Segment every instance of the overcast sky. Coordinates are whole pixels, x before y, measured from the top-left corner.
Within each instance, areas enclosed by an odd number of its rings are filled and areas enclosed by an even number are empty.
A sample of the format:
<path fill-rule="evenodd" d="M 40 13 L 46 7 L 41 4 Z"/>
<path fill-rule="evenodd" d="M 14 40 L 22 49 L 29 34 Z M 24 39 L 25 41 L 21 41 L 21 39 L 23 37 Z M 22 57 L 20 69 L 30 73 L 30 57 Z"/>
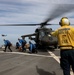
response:
<path fill-rule="evenodd" d="M 54 11 L 56 8 L 56 4 L 61 4 L 63 7 L 63 4 L 72 4 L 72 5 L 74 4 L 74 0 L 0 0 L 0 24 L 29 24 L 40 23 L 46 20 L 47 18 L 52 17 L 54 18 L 50 21 L 48 23 L 58 24 L 61 18 L 61 17 L 66 16 L 69 18 L 72 24 L 74 23 L 74 11 L 71 11 L 69 12 L 70 7 L 67 11 L 69 11 L 67 12 L 58 16 L 55 16 L 56 13 L 58 13 L 58 11 L 54 12 Z M 40 26 L 26 26 L 16 27 L 12 26 L 14 27 L 10 26 L 12 27 L 1 26 L 0 29 L 0 34 L 4 34 L 8 35 L 5 37 L 1 37 L 0 42 L 3 42 L 3 38 L 5 38 L 11 40 L 11 42 L 12 42 L 16 43 L 14 42 L 18 41 L 17 38 L 20 38 L 21 35 L 26 34 L 34 33 L 35 29 Z M 54 28 L 54 30 L 58 28 L 59 26 L 60 25 L 56 25 L 52 26 L 48 26 L 48 27 L 52 27 L 53 30 Z M 53 17 L 54 15 L 55 17 L 55 18 Z"/>

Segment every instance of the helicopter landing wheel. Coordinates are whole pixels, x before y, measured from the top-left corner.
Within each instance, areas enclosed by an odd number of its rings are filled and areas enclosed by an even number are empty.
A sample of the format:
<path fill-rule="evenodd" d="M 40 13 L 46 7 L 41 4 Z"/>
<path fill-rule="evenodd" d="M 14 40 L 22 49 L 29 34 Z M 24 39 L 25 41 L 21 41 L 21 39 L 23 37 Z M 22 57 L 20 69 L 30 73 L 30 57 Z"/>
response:
<path fill-rule="evenodd" d="M 57 47 L 57 45 L 54 45 L 55 50 Z"/>

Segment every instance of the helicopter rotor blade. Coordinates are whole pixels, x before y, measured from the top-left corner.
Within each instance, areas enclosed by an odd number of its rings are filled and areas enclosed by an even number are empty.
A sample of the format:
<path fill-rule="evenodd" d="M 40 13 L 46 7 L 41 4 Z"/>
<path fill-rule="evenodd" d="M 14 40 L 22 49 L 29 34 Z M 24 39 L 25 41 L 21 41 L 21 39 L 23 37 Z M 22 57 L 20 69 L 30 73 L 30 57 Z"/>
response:
<path fill-rule="evenodd" d="M 1 24 L 0 26 L 36 26 L 41 24 Z M 46 24 L 49 25 L 53 25 L 51 24 Z"/>
<path fill-rule="evenodd" d="M 40 24 L 1 24 L 0 26 L 35 26 Z"/>
<path fill-rule="evenodd" d="M 48 24 L 46 23 L 64 14 L 74 10 L 74 4 L 57 4 L 55 9 L 50 13 L 52 14 L 49 14 L 47 19 L 44 19 L 46 20 L 42 23 L 46 24 Z"/>

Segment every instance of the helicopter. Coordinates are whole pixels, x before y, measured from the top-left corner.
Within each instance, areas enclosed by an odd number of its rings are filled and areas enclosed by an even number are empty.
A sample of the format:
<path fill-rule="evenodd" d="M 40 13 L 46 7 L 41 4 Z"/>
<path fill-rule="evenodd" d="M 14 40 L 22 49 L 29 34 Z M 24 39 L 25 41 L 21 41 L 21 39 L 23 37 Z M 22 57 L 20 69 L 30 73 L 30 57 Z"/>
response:
<path fill-rule="evenodd" d="M 3 34 L 1 36 L 3 37 L 8 36 Z"/>
<path fill-rule="evenodd" d="M 44 47 L 53 46 L 55 48 L 57 48 L 58 44 L 58 41 L 56 37 L 50 35 L 52 34 L 49 33 L 53 32 L 52 28 L 46 28 L 45 26 L 41 25 L 40 26 L 40 27 L 35 29 L 35 33 L 26 35 L 24 35 L 20 36 L 24 39 L 25 37 L 29 37 L 30 40 L 34 40 L 37 46 L 37 48 L 39 48 L 43 47 L 44 49 Z M 32 37 L 33 36 L 35 37 Z"/>
<path fill-rule="evenodd" d="M 41 27 L 37 28 L 36 28 L 35 32 L 32 34 L 23 35 L 21 36 L 24 40 L 25 37 L 29 37 L 29 39 L 34 40 L 36 43 L 38 48 L 39 47 L 43 47 L 46 46 L 44 47 L 50 46 L 54 46 L 56 49 L 58 45 L 58 39 L 55 37 L 49 34 L 52 32 L 55 32 L 51 29 L 53 28 L 47 28 L 44 26 L 49 25 L 59 25 L 57 24 L 49 24 L 47 23 L 54 19 L 61 16 L 62 15 L 73 10 L 74 10 L 74 5 L 70 4 L 61 4 L 63 5 L 59 4 L 58 4 L 54 10 L 50 13 L 51 14 L 47 16 L 49 17 L 45 19 L 42 23 L 34 24 L 10 24 L 0 25 L 1 26 L 34 26 L 38 25 Z M 34 38 L 31 36 L 36 36 Z"/>

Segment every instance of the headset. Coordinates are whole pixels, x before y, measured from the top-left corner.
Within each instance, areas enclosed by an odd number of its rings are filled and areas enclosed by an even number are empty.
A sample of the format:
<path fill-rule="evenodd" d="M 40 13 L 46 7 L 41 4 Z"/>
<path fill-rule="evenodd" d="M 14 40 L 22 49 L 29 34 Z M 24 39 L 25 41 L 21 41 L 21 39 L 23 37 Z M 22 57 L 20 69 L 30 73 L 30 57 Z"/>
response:
<path fill-rule="evenodd" d="M 59 25 L 63 26 L 66 25 L 70 25 L 70 22 L 68 18 L 67 17 L 63 17 L 63 19 L 62 17 L 59 23 Z"/>

